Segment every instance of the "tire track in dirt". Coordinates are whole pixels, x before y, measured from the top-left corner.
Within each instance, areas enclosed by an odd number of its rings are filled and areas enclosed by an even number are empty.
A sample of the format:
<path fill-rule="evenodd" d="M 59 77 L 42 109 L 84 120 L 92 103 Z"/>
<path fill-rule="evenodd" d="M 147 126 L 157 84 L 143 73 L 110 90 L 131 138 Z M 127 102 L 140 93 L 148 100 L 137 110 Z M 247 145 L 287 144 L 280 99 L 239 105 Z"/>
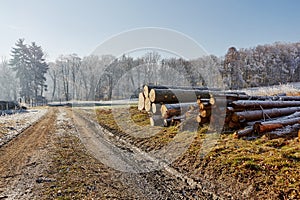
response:
<path fill-rule="evenodd" d="M 93 123 L 79 112 L 72 112 L 73 116 L 72 116 L 79 134 L 79 138 L 91 155 L 93 155 L 96 159 L 100 161 L 106 159 L 110 156 L 114 157 L 109 159 L 113 162 L 113 165 L 117 164 L 122 166 L 122 164 L 127 165 L 128 160 L 124 160 L 122 156 L 117 154 L 123 154 L 119 151 L 110 143 L 110 141 L 101 134 L 98 134 L 100 130 L 96 127 L 94 123 Z M 156 188 L 149 184 L 143 179 L 136 174 L 129 173 L 117 171 L 119 175 L 118 179 L 120 179 L 124 184 L 129 186 L 135 190 L 140 195 L 139 199 L 157 199 L 157 197 L 162 197 L 162 195 Z M 115 171 L 114 168 L 110 170 Z M 109 168 L 111 166 L 106 166 Z"/>
<path fill-rule="evenodd" d="M 87 123 L 82 124 L 82 129 L 77 129 L 73 113 L 69 108 L 59 108 L 55 137 L 53 153 L 53 159 L 48 173 L 52 179 L 56 180 L 55 182 L 47 183 L 44 186 L 42 199 L 112 199 L 149 199 L 126 182 L 122 181 L 122 172 L 113 169 L 94 158 L 86 148 L 79 138 L 79 135 L 83 135 L 90 130 Z"/>
<path fill-rule="evenodd" d="M 207 191 L 201 192 L 203 188 L 196 184 L 190 179 L 185 177 L 177 172 L 175 173 L 173 168 L 165 167 L 164 170 L 152 171 L 145 173 L 137 173 L 123 172 L 122 177 L 124 182 L 139 190 L 149 199 L 222 199 Z M 116 138 L 105 131 L 84 112 L 78 111 L 74 111 L 74 118 L 81 134 L 80 138 L 86 147 L 94 157 L 100 160 L 106 159 L 111 156 L 116 158 L 116 162 L 121 163 L 119 164 L 125 163 L 131 167 L 138 169 L 141 163 L 136 163 L 133 156 L 132 160 L 127 155 L 123 156 L 123 151 L 131 151 L 135 151 L 136 148 L 134 148 L 126 142 L 119 138 Z M 105 156 L 106 151 L 111 151 Z M 110 162 L 114 162 L 113 159 L 110 158 Z M 139 150 L 136 154 L 140 154 Z M 115 165 L 115 162 L 110 164 Z"/>
<path fill-rule="evenodd" d="M 35 184 L 37 179 L 47 167 L 47 164 L 50 159 L 46 149 L 50 142 L 51 134 L 54 129 L 54 125 L 56 117 L 56 109 L 49 109 L 48 113 L 44 116 L 35 124 L 26 129 L 18 136 L 0 149 L 0 198 L 13 199 L 31 199 L 36 195 L 32 189 Z"/>

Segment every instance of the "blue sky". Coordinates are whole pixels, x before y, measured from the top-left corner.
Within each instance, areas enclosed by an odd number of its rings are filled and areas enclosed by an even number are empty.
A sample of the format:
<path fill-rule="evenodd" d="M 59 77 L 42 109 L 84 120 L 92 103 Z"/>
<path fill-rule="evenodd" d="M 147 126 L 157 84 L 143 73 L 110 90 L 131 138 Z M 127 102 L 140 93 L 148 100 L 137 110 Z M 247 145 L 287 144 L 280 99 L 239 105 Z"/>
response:
<path fill-rule="evenodd" d="M 29 0 L 25 1 L 19 0 L 2 0 L 0 6 L 0 56 L 8 57 L 11 49 L 18 38 L 24 38 L 28 43 L 34 41 L 41 45 L 47 54 L 49 60 L 54 60 L 60 54 L 76 53 L 81 56 L 86 56 L 93 52 L 97 46 L 112 36 L 131 29 L 146 27 L 158 27 L 172 29 L 187 35 L 196 41 L 210 54 L 221 56 L 225 54 L 228 48 L 233 45 L 239 48 L 253 47 L 258 44 L 269 44 L 277 41 L 288 42 L 300 42 L 300 1 L 296 0 L 207 0 L 180 0 L 108 0 L 104 1 L 88 0 L 66 0 L 62 1 L 54 0 Z"/>

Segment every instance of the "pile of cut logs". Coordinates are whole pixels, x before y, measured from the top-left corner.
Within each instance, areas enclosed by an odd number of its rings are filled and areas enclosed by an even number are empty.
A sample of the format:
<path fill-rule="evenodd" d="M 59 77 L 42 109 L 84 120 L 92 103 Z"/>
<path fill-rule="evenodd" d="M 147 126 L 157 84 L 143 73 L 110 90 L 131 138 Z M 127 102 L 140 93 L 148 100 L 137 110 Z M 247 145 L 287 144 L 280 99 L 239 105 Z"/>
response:
<path fill-rule="evenodd" d="M 153 126 L 168 126 L 177 124 L 189 118 L 194 120 L 201 125 L 209 123 L 216 125 L 222 125 L 224 131 L 234 131 L 237 138 L 250 135 L 254 133 L 259 134 L 269 133 L 280 134 L 287 134 L 298 131 L 300 127 L 300 96 L 250 96 L 243 92 L 225 92 L 214 88 L 200 87 L 174 86 L 165 86 L 145 85 L 142 92 L 139 94 L 138 109 L 147 111 L 149 113 L 150 123 Z"/>

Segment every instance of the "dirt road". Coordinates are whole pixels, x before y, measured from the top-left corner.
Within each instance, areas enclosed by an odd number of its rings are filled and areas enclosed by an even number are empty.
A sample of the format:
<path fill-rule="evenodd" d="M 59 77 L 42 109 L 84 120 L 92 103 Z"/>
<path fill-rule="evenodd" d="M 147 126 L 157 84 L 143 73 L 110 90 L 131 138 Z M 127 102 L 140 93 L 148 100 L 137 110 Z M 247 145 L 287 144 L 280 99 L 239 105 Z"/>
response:
<path fill-rule="evenodd" d="M 45 117 L 44 117 L 36 124 L 30 127 L 23 132 L 16 138 L 4 146 L 0 150 L 0 172 L 1 176 L 0 183 L 0 199 L 21 199 L 25 197 L 29 199 L 38 194 L 32 189 L 35 188 L 37 192 L 39 188 L 35 186 L 36 180 L 45 169 L 46 171 L 50 160 L 47 151 L 51 144 L 52 140 L 51 135 L 55 129 L 54 130 L 54 125 L 56 117 L 56 110 L 50 110 Z"/>
<path fill-rule="evenodd" d="M 26 130 L 16 138 L 4 146 L 0 150 L 0 199 L 54 199 L 58 198 L 85 199 L 208 199 L 218 199 L 218 197 L 208 193 L 204 194 L 197 184 L 192 183 L 182 175 L 178 175 L 173 169 L 164 168 L 160 170 L 151 172 L 139 173 L 116 170 L 119 167 L 126 167 L 129 169 L 137 169 L 136 158 L 129 158 L 125 156 L 126 152 L 137 151 L 122 141 L 106 132 L 95 122 L 92 115 L 82 111 L 79 109 L 75 111 L 68 108 L 50 108 L 47 114 L 36 124 Z"/>

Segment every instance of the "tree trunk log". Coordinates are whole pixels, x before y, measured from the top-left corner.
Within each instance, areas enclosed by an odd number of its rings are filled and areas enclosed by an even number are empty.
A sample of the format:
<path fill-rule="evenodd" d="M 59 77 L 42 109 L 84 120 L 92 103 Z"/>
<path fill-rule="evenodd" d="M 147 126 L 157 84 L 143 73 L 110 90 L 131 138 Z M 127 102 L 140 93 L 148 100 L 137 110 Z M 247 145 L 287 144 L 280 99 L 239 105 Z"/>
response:
<path fill-rule="evenodd" d="M 290 115 L 277 117 L 278 118 L 274 118 L 268 121 L 280 121 L 290 119 L 296 118 L 300 117 L 300 112 L 296 112 Z M 252 126 L 256 123 L 263 122 L 267 122 L 267 121 L 263 119 L 258 119 L 260 120 L 246 122 L 245 124 L 248 126 Z"/>
<path fill-rule="evenodd" d="M 235 122 L 231 120 L 231 122 L 230 120 L 227 124 L 228 128 L 236 130 L 237 129 L 239 129 L 243 127 L 243 124 L 239 123 L 240 122 Z"/>
<path fill-rule="evenodd" d="M 275 98 L 271 96 L 251 96 L 243 94 L 225 93 L 215 93 L 210 97 L 217 98 L 222 98 L 226 99 L 230 101 L 247 100 L 272 100 Z"/>
<path fill-rule="evenodd" d="M 300 96 L 278 96 L 273 98 L 276 98 L 281 101 L 300 101 Z"/>
<path fill-rule="evenodd" d="M 235 109 L 249 109 L 253 110 L 255 109 L 259 109 L 264 108 L 262 109 L 274 108 L 278 108 L 291 107 L 300 106 L 300 101 L 255 101 L 251 100 L 245 101 L 247 100 L 243 100 L 239 101 L 236 101 L 232 102 L 232 107 Z"/>
<path fill-rule="evenodd" d="M 262 110 L 246 111 L 239 112 L 235 112 L 232 116 L 232 120 L 235 122 L 246 122 L 258 120 L 270 117 L 271 118 L 278 117 L 291 114 L 295 112 L 300 111 L 300 107 L 292 107 L 288 108 L 278 108 Z"/>
<path fill-rule="evenodd" d="M 235 137 L 233 138 L 237 138 L 237 139 L 242 137 L 247 136 L 253 133 L 253 127 L 251 126 L 249 127 L 247 127 L 241 130 L 236 131 L 233 136 Z"/>
<path fill-rule="evenodd" d="M 300 123 L 300 117 L 296 118 L 294 118 L 282 120 L 276 119 L 278 120 L 263 122 L 258 122 L 253 125 L 253 130 L 254 128 L 255 132 L 260 134 L 263 133 L 273 131 L 279 128 L 281 128 L 288 125 L 293 125 L 299 123 Z"/>
<path fill-rule="evenodd" d="M 203 86 L 178 86 L 162 85 L 144 85 L 143 90 L 145 97 L 147 97 L 152 88 L 153 89 L 173 89 L 190 90 L 207 90 L 214 91 L 218 91 L 221 89 L 214 88 L 210 88 Z"/>
<path fill-rule="evenodd" d="M 273 131 L 269 132 L 265 134 L 268 138 L 269 139 L 274 139 L 282 137 L 287 138 L 292 138 L 297 137 L 297 133 L 300 141 L 300 124 L 295 124 L 288 128 L 284 127 L 284 128 L 277 129 Z"/>
<path fill-rule="evenodd" d="M 190 110 L 193 110 L 198 109 L 198 104 L 196 103 L 179 103 L 175 104 L 163 104 L 161 107 L 161 113 L 162 117 L 166 119 L 166 118 L 170 118 L 174 116 L 178 116 L 183 114 Z"/>
<path fill-rule="evenodd" d="M 156 103 L 180 103 L 193 102 L 197 102 L 197 99 L 204 98 L 210 98 L 210 93 L 209 91 L 201 90 L 190 90 L 172 89 L 152 89 L 149 94 L 149 99 L 150 97 L 151 102 Z"/>

